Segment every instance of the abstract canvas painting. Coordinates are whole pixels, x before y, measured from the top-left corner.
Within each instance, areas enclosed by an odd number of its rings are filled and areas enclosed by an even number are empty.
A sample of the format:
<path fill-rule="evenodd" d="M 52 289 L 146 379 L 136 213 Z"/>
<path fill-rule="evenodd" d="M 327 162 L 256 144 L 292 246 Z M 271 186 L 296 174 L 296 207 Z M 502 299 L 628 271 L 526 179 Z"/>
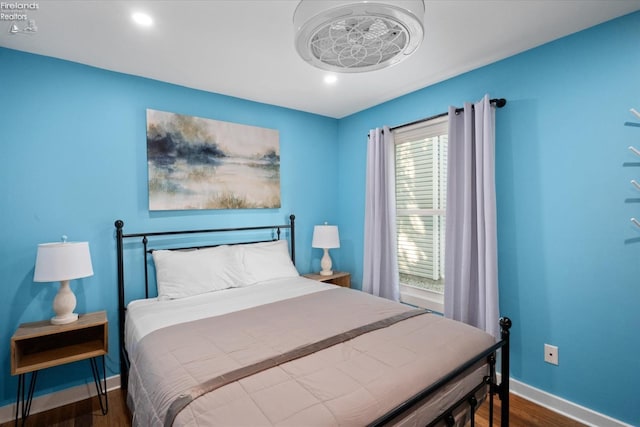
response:
<path fill-rule="evenodd" d="M 147 109 L 147 148 L 149 203 L 149 210 L 276 208 L 280 207 L 280 168 L 279 135 L 277 130 Z"/>

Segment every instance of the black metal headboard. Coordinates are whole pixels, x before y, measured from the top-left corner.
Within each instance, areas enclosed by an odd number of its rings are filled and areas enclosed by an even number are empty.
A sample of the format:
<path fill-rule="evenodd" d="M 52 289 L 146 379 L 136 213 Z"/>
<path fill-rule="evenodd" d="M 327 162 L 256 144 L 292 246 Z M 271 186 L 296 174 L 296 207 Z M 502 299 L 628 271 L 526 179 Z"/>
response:
<path fill-rule="evenodd" d="M 174 236 L 182 237 L 190 235 L 204 235 L 220 233 L 241 232 L 266 230 L 271 230 L 275 235 L 268 239 L 249 241 L 208 243 L 201 245 L 183 246 L 179 247 L 173 246 L 169 247 L 163 246 L 163 249 L 198 249 L 218 246 L 224 244 L 246 244 L 267 241 L 280 240 L 282 230 L 290 229 L 289 238 L 291 258 L 295 266 L 295 215 L 291 214 L 289 218 L 289 224 L 228 228 L 149 232 L 124 234 L 124 222 L 120 220 L 115 220 L 116 234 L 118 297 L 118 315 L 120 350 L 120 369 L 122 386 L 126 388 L 128 376 L 128 356 L 124 344 L 124 326 L 126 310 L 124 263 L 124 239 L 140 238 L 141 248 L 143 252 L 145 285 L 145 298 L 149 298 L 149 277 L 147 255 L 152 253 L 154 249 L 149 247 L 149 237 Z"/>

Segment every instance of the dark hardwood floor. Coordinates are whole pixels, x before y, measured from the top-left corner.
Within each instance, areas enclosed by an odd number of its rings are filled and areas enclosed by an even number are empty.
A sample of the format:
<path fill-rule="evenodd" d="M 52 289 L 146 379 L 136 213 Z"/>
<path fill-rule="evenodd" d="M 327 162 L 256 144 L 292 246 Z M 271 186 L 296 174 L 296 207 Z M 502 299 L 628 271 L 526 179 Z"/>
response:
<path fill-rule="evenodd" d="M 568 418 L 547 409 L 514 394 L 510 394 L 510 405 L 509 422 L 510 426 L 519 427 L 586 427 L 586 425 Z M 476 418 L 476 427 L 489 427 L 489 421 L 488 400 L 479 408 Z M 494 398 L 494 417 L 493 426 L 500 426 L 500 398 Z"/>
<path fill-rule="evenodd" d="M 109 410 L 107 415 L 102 415 L 97 397 L 29 416 L 26 425 L 36 427 L 87 427 L 91 426 L 102 427 L 131 427 L 131 415 L 126 405 L 123 392 L 119 389 L 109 392 Z M 515 395 L 511 395 L 510 402 L 510 425 L 516 427 L 583 427 L 583 424 L 567 418 Z M 488 405 L 486 401 L 476 414 L 476 427 L 488 427 Z M 494 410 L 494 426 L 500 426 L 500 400 L 496 398 Z M 0 423 L 0 427 L 12 427 L 14 422 Z"/>
<path fill-rule="evenodd" d="M 124 394 L 119 388 L 108 393 L 108 405 L 109 409 L 106 415 L 102 414 L 97 397 L 81 401 L 56 408 L 43 412 L 30 415 L 27 419 L 26 426 L 33 427 L 127 427 L 131 426 L 131 415 L 126 405 Z M 0 424 L 0 427 L 14 427 L 14 421 Z"/>

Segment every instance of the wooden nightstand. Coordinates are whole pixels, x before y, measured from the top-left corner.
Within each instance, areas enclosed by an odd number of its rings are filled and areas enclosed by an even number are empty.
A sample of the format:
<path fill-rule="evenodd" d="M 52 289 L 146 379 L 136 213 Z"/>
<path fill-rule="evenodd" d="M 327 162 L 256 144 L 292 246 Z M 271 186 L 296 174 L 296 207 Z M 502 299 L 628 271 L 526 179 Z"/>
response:
<path fill-rule="evenodd" d="M 325 276 L 318 274 L 305 274 L 302 276 L 310 279 L 329 283 L 343 287 L 350 287 L 351 282 L 350 277 L 350 273 L 346 272 L 335 272 L 331 275 Z"/>
<path fill-rule="evenodd" d="M 79 316 L 77 321 L 62 325 L 52 325 L 49 320 L 21 324 L 16 331 L 11 339 L 11 375 L 19 375 L 15 422 L 17 426 L 22 403 L 22 420 L 23 426 L 28 416 L 35 387 L 38 371 L 43 369 L 86 359 L 90 359 L 92 371 L 103 415 L 107 413 L 108 407 L 106 384 L 106 369 L 104 356 L 108 351 L 108 324 L 105 310 Z M 31 378 L 25 404 L 25 375 L 31 371 Z M 96 358 L 102 358 L 102 385 Z"/>

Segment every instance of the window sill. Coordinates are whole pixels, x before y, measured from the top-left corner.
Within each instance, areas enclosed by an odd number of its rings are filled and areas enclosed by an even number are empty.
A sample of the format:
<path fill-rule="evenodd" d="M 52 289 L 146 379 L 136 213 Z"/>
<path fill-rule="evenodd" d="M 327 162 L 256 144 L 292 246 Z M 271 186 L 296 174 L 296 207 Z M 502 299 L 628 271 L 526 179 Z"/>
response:
<path fill-rule="evenodd" d="M 415 306 L 428 309 L 440 313 L 444 313 L 444 295 L 439 293 L 411 286 L 400 284 L 400 298 L 401 302 Z"/>

